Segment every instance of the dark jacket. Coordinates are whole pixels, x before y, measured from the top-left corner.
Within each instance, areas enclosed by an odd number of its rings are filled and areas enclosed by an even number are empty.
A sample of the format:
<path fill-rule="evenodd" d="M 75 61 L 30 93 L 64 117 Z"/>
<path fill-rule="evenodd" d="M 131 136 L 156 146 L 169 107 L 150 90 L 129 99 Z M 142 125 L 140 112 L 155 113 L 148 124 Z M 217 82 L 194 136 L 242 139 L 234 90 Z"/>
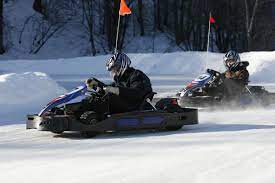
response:
<path fill-rule="evenodd" d="M 245 68 L 250 64 L 247 62 L 238 62 L 232 67 L 226 71 L 223 75 L 224 75 L 223 84 L 222 86 L 225 98 L 229 99 L 230 100 L 237 97 L 238 98 L 244 90 L 249 81 L 249 73 L 247 69 Z"/>
<path fill-rule="evenodd" d="M 150 80 L 142 71 L 134 69 L 135 68 L 128 68 L 124 73 L 122 77 L 118 78 L 115 78 L 115 82 L 111 85 L 118 87 L 119 87 L 119 97 L 129 104 L 132 108 L 137 108 L 143 101 L 146 95 L 152 92 L 152 89 Z"/>
<path fill-rule="evenodd" d="M 249 73 L 247 69 L 245 68 L 250 64 L 247 62 L 238 62 L 235 66 L 230 69 L 226 70 L 224 74 L 224 77 L 228 79 L 232 79 L 239 83 L 243 85 L 247 85 L 249 80 Z"/>

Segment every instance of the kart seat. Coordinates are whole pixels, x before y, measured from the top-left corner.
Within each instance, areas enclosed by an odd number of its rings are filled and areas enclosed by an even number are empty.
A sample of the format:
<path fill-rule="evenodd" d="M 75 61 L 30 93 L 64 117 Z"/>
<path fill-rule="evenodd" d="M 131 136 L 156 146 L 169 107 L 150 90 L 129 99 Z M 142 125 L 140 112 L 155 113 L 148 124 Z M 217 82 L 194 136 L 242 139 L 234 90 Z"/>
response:
<path fill-rule="evenodd" d="M 141 104 L 139 109 L 142 110 L 153 110 L 157 109 L 155 107 L 151 102 L 155 94 L 158 94 L 155 92 L 151 92 L 146 95 L 145 96 L 143 102 Z"/>

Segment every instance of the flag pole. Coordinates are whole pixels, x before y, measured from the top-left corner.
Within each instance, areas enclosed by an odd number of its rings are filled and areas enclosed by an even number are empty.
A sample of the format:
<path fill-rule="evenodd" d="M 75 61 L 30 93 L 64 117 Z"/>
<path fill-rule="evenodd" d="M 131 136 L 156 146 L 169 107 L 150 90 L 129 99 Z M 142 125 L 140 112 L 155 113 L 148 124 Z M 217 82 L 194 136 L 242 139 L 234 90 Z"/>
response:
<path fill-rule="evenodd" d="M 207 48 L 207 52 L 209 52 L 210 36 L 211 28 L 211 24 L 210 20 L 211 16 L 211 11 L 209 17 L 208 21 L 209 19 L 209 24 L 208 35 Z"/>
<path fill-rule="evenodd" d="M 115 55 L 118 51 L 118 42 L 119 36 L 120 26 L 121 16 L 128 15 L 126 14 L 131 14 L 131 10 L 127 5 L 125 1 L 126 0 L 121 0 L 120 3 L 120 7 L 118 15 L 119 15 L 118 18 L 117 31 L 116 35 L 115 50 Z"/>
<path fill-rule="evenodd" d="M 119 34 L 120 28 L 120 21 L 121 17 L 119 13 L 118 23 L 117 28 L 116 40 L 115 51 L 115 55 L 117 53 L 118 41 Z"/>

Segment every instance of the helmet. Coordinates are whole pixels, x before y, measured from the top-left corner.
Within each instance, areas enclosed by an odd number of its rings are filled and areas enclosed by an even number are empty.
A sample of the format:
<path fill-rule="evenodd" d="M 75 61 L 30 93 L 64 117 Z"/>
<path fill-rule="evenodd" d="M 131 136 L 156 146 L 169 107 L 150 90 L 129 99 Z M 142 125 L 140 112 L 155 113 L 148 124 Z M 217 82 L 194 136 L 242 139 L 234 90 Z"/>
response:
<path fill-rule="evenodd" d="M 129 57 L 124 53 L 116 53 L 107 61 L 106 66 L 107 71 L 110 71 L 113 78 L 116 77 L 122 76 L 126 70 L 130 67 L 131 63 L 131 61 Z"/>
<path fill-rule="evenodd" d="M 223 59 L 224 60 L 224 64 L 227 69 L 230 69 L 232 66 L 238 62 L 240 62 L 240 58 L 239 54 L 235 51 L 233 50 L 229 50 L 231 51 L 228 51 L 225 55 Z"/>

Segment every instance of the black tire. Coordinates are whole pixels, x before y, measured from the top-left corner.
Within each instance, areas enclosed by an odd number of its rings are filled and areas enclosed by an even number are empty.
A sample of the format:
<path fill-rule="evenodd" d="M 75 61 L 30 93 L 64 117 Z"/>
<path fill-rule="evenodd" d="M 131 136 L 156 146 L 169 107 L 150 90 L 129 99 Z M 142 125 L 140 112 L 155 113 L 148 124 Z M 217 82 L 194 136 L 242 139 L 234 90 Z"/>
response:
<path fill-rule="evenodd" d="M 52 133 L 57 134 L 59 135 L 63 133 L 65 131 L 51 131 Z"/>
<path fill-rule="evenodd" d="M 80 122 L 87 125 L 92 125 L 97 124 L 99 120 L 97 120 L 98 115 L 94 112 L 92 111 L 86 111 L 88 112 L 84 112 L 80 117 Z"/>
<path fill-rule="evenodd" d="M 86 131 L 82 131 L 81 134 L 82 137 L 87 138 L 92 138 L 98 135 L 99 133 L 100 132 Z"/>
<path fill-rule="evenodd" d="M 168 126 L 164 128 L 168 131 L 175 131 L 180 130 L 183 126 L 184 125 L 179 125 L 177 126 Z"/>
<path fill-rule="evenodd" d="M 59 119 L 55 118 L 56 119 L 48 119 L 40 123 L 39 125 L 42 131 L 51 131 L 52 133 L 59 134 L 63 133 L 65 131 L 67 124 L 67 122 L 62 120 L 63 119 Z"/>

